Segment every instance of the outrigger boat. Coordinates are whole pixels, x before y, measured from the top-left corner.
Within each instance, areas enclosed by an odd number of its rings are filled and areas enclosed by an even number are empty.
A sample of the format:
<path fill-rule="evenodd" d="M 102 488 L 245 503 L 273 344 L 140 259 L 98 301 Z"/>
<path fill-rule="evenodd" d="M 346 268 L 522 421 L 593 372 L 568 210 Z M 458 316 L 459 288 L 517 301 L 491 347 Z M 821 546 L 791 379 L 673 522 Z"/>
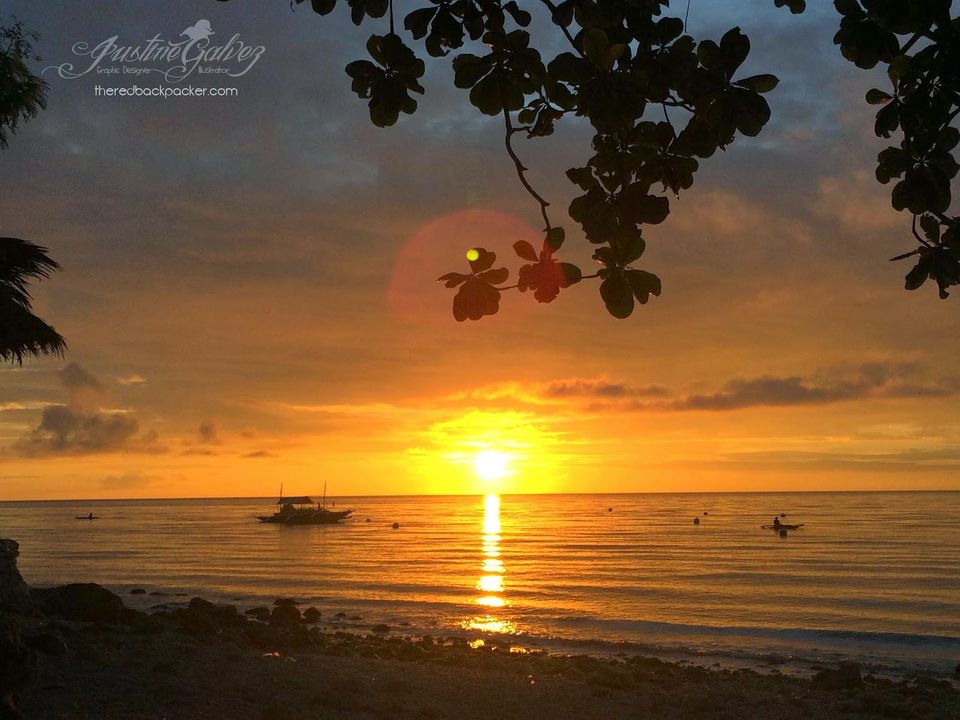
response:
<path fill-rule="evenodd" d="M 280 509 L 272 515 L 257 516 L 261 523 L 275 523 L 293 525 L 307 525 L 336 524 L 353 513 L 352 509 L 338 511 L 327 509 L 325 501 L 326 488 L 324 488 L 324 502 L 316 502 L 308 496 L 288 497 L 280 497 L 276 503 Z"/>

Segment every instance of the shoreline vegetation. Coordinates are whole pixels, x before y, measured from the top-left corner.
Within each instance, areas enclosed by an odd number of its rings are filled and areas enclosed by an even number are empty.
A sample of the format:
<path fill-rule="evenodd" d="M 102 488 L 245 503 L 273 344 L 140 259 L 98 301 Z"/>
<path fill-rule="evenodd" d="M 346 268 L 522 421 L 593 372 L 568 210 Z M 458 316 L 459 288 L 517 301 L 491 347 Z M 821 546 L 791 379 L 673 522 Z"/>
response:
<path fill-rule="evenodd" d="M 745 669 L 708 669 L 639 656 L 613 659 L 551 654 L 541 651 L 511 652 L 509 644 L 471 643 L 461 637 L 402 637 L 403 628 L 374 625 L 364 634 L 326 629 L 333 619 L 284 597 L 271 606 L 245 609 L 192 597 L 185 607 L 161 606 L 149 614 L 126 607 L 121 597 L 93 583 L 28 589 L 15 569 L 16 543 L 4 542 L 0 586 L 0 718 L 39 718 L 79 720 L 241 719 L 266 720 L 402 718 L 429 720 L 487 718 L 734 718 L 793 715 L 809 718 L 915 718 L 944 719 L 960 717 L 960 694 L 949 680 L 914 676 L 897 681 L 863 674 L 855 662 L 824 669 L 811 678 Z"/>

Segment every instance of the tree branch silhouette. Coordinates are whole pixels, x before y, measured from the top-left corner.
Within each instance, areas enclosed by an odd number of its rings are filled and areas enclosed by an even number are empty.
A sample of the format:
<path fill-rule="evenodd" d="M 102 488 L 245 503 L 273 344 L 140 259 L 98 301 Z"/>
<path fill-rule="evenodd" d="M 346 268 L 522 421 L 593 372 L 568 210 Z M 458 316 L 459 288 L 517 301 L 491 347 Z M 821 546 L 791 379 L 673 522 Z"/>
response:
<path fill-rule="evenodd" d="M 402 26 L 432 59 L 453 55 L 454 86 L 469 91 L 469 102 L 483 115 L 504 117 L 505 148 L 523 190 L 536 201 L 545 225 L 543 247 L 538 252 L 528 243 L 514 243 L 514 251 L 524 261 L 516 287 L 498 280 L 508 269 L 477 268 L 473 253 L 485 260 L 493 254 L 479 247 L 469 250 L 470 274 L 449 273 L 440 280 L 458 291 L 453 303 L 456 319 L 476 319 L 497 312 L 500 289 L 532 290 L 538 302 L 551 302 L 559 291 L 586 278 L 576 266 L 555 261 L 566 233 L 550 220 L 547 201 L 533 186 L 511 140 L 520 131 L 530 138 L 551 136 L 558 121 L 570 114 L 589 124 L 594 133 L 586 165 L 568 169 L 566 175 L 582 192 L 567 209 L 600 266 L 600 295 L 610 315 L 623 319 L 661 290 L 659 277 L 636 267 L 645 251 L 644 226 L 662 223 L 670 213 L 669 197 L 690 189 L 701 162 L 730 147 L 739 136 L 758 136 L 771 116 L 764 94 L 778 86 L 774 74 L 734 77 L 750 53 L 750 40 L 735 26 L 718 40 L 694 38 L 687 30 L 689 2 L 683 16 L 670 16 L 668 0 L 542 0 L 534 6 L 545 11 L 568 49 L 547 60 L 531 42 L 531 14 L 514 0 L 431 0 L 406 15 Z M 952 126 L 960 110 L 960 25 L 949 0 L 908 0 L 880 3 L 869 0 L 833 0 L 841 20 L 834 41 L 844 58 L 865 70 L 885 65 L 893 92 L 874 89 L 867 93 L 866 102 L 879 106 L 874 129 L 880 138 L 902 132 L 901 146 L 888 148 L 878 155 L 877 180 L 893 184 L 892 207 L 911 214 L 911 240 L 917 246 L 894 259 L 917 258 L 904 283 L 911 291 L 932 278 L 945 298 L 949 287 L 960 283 L 960 218 L 949 216 L 952 182 L 958 170 L 955 154 L 960 132 Z M 366 46 L 373 61 L 357 61 L 346 66 L 356 94 L 369 102 L 370 118 L 378 126 L 394 125 L 400 115 L 415 113 L 425 66 L 394 28 L 392 0 L 347 0 L 355 25 L 390 12 L 389 35 L 371 37 Z M 806 11 L 806 0 L 772 0 L 795 15 Z M 334 10 L 338 0 L 310 0 L 314 11 L 324 16 Z M 466 288 L 478 298 L 477 304 L 463 303 Z M 664 121 L 651 120 L 652 109 L 663 113 Z"/>

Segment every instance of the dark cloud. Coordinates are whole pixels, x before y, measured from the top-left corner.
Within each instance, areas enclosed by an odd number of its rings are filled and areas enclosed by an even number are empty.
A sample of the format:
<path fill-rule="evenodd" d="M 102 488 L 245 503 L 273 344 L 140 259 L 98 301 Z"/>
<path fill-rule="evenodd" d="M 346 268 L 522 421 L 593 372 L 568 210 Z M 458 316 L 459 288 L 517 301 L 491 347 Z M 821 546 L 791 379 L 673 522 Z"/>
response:
<path fill-rule="evenodd" d="M 138 472 L 126 472 L 121 474 L 108 476 L 101 481 L 101 487 L 108 490 L 129 489 L 139 489 L 149 485 L 156 479 L 156 476 L 143 474 Z"/>
<path fill-rule="evenodd" d="M 609 398 L 632 397 L 642 396 L 647 397 L 654 397 L 667 395 L 669 391 L 665 387 L 657 385 L 650 385 L 642 387 L 634 387 L 626 384 L 594 379 L 572 379 L 549 382 L 545 385 L 542 392 L 543 396 L 549 398 L 584 397 Z"/>
<path fill-rule="evenodd" d="M 135 417 L 123 412 L 108 413 L 96 411 L 92 412 L 79 412 L 65 405 L 53 405 L 43 409 L 39 425 L 27 435 L 13 444 L 12 449 L 15 453 L 25 457 L 38 457 L 56 455 L 73 455 L 122 451 L 159 452 L 163 449 L 158 445 L 156 433 L 140 434 L 139 424 Z"/>
<path fill-rule="evenodd" d="M 899 472 L 906 471 L 947 472 L 960 470 L 960 445 L 936 449 L 912 448 L 898 451 L 870 453 L 799 451 L 765 451 L 728 453 L 720 461 L 725 465 L 736 465 L 751 469 L 841 471 L 859 470 L 873 472 Z M 711 465 L 715 465 L 718 460 L 711 460 Z"/>
<path fill-rule="evenodd" d="M 605 380 L 576 378 L 569 380 L 555 380 L 544 385 L 542 395 L 547 398 L 586 397 L 605 398 L 638 397 L 662 397 L 670 393 L 669 389 L 661 385 L 647 385 L 643 387 L 636 387 L 622 383 Z"/>
<path fill-rule="evenodd" d="M 707 394 L 693 394 L 668 403 L 665 409 L 684 410 L 727 410 L 758 406 L 784 406 L 821 404 L 874 397 L 923 397 L 951 395 L 957 391 L 956 382 L 944 382 L 924 383 L 922 377 L 909 377 L 920 373 L 912 365 L 863 364 L 854 378 L 834 380 L 793 376 L 786 377 L 766 376 L 755 378 L 739 378 L 728 381 L 719 392 Z"/>
<path fill-rule="evenodd" d="M 277 455 L 268 451 L 261 450 L 248 453 L 241 457 L 252 459 L 257 458 L 272 458 L 277 457 Z"/>
<path fill-rule="evenodd" d="M 951 377 L 931 380 L 923 368 L 913 363 L 886 363 L 872 362 L 853 367 L 832 368 L 813 375 L 764 376 L 729 379 L 715 392 L 682 394 L 660 385 L 633 386 L 628 383 L 599 379 L 565 379 L 526 388 L 512 388 L 509 393 L 520 399 L 531 396 L 540 400 L 587 401 L 581 408 L 591 412 L 648 411 L 721 411 L 766 406 L 791 406 L 814 405 L 873 398 L 914 398 L 949 397 L 960 391 L 960 379 Z M 495 391 L 489 391 L 491 397 L 499 397 Z"/>
<path fill-rule="evenodd" d="M 57 375 L 60 384 L 68 391 L 70 407 L 79 412 L 92 410 L 100 407 L 110 399 L 109 388 L 84 367 L 75 362 L 69 362 Z"/>
<path fill-rule="evenodd" d="M 197 433 L 198 441 L 203 444 L 214 444 L 219 442 L 219 427 L 217 422 L 213 420 L 204 420 L 199 425 Z"/>
<path fill-rule="evenodd" d="M 219 453 L 208 448 L 189 448 L 180 452 L 180 455 L 185 456 L 211 456 L 218 455 Z"/>
<path fill-rule="evenodd" d="M 75 362 L 69 362 L 59 373 L 60 380 L 64 387 L 71 391 L 80 390 L 91 390 L 99 392 L 105 391 L 105 386 L 93 375 L 87 370 Z"/>
<path fill-rule="evenodd" d="M 741 377 L 729 379 L 713 392 L 684 393 L 656 384 L 642 386 L 604 378 L 570 378 L 531 384 L 508 383 L 483 387 L 466 394 L 470 398 L 495 402 L 507 399 L 539 405 L 550 403 L 569 404 L 588 412 L 659 411 L 720 411 L 767 406 L 803 406 L 875 398 L 915 398 L 949 397 L 960 391 L 960 378 L 952 377 L 931 380 L 926 370 L 916 363 L 872 362 L 853 366 L 832 367 L 811 375 Z"/>
<path fill-rule="evenodd" d="M 762 405 L 795 405 L 821 403 L 861 397 L 866 389 L 870 387 L 870 383 L 846 383 L 830 386 L 821 386 L 798 376 L 792 377 L 763 377 L 752 379 L 735 379 L 728 382 L 721 391 L 712 394 L 690 395 L 671 404 L 674 409 L 701 410 L 727 410 Z"/>
<path fill-rule="evenodd" d="M 76 455 L 124 451 L 139 452 L 163 452 L 155 432 L 141 433 L 137 418 L 129 412 L 102 410 L 100 405 L 108 396 L 107 388 L 96 376 L 75 362 L 71 362 L 58 372 L 58 379 L 71 398 L 68 404 L 52 403 L 42 408 L 39 424 L 35 428 L 12 444 L 8 450 L 23 457 L 40 457 L 62 455 Z"/>
<path fill-rule="evenodd" d="M 551 382 L 544 387 L 543 395 L 547 397 L 593 396 L 608 397 L 621 397 L 627 394 L 627 386 L 621 383 L 612 383 L 600 380 L 578 380 L 563 380 Z"/>

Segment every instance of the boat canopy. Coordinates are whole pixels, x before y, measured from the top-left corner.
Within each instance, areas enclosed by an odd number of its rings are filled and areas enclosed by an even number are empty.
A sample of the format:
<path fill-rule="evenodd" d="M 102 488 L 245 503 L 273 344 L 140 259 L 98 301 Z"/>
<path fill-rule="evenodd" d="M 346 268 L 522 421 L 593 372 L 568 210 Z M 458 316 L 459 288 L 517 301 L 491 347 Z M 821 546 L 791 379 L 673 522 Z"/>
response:
<path fill-rule="evenodd" d="M 276 505 L 287 505 L 310 504 L 314 504 L 314 500 L 307 496 L 300 496 L 298 497 L 282 497 L 277 501 Z"/>

